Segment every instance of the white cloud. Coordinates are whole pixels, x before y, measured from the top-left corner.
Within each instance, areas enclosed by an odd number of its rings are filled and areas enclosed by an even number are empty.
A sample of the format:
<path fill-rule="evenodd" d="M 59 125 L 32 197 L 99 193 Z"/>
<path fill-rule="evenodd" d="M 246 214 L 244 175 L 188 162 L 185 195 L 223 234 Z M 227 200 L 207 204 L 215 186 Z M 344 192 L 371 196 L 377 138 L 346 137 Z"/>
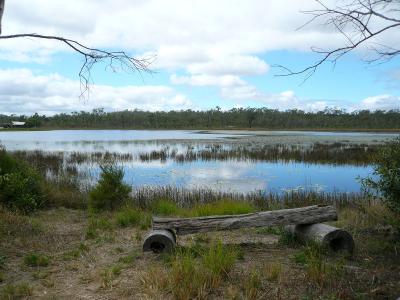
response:
<path fill-rule="evenodd" d="M 194 86 L 209 86 L 230 87 L 243 85 L 247 84 L 237 76 L 231 75 L 216 76 L 212 75 L 205 75 L 179 76 L 174 74 L 169 78 L 173 84 L 186 84 Z"/>
<path fill-rule="evenodd" d="M 303 51 L 309 51 L 310 46 L 329 47 L 338 44 L 344 38 L 333 30 L 328 30 L 316 24 L 299 31 L 294 30 L 310 18 L 299 11 L 316 8 L 316 2 L 308 0 L 293 1 L 289 0 L 274 1 L 256 0 L 237 1 L 223 0 L 216 2 L 212 0 L 195 1 L 173 0 L 166 2 L 162 0 L 104 0 L 100 1 L 92 0 L 70 2 L 61 0 L 22 0 L 7 1 L 3 24 L 4 34 L 27 32 L 60 35 L 76 39 L 92 46 L 130 49 L 136 51 L 149 51 L 159 53 L 162 66 L 177 67 L 191 63 L 194 73 L 223 74 L 236 72 L 256 74 L 265 73 L 267 66 L 255 56 L 270 50 L 285 49 L 295 49 Z M 65 48 L 53 41 L 36 41 L 32 42 L 19 40 L 2 43 L 2 52 L 8 52 L 8 56 L 17 51 L 29 52 L 32 58 L 43 48 L 50 54 Z M 222 63 L 221 69 L 214 65 L 215 61 L 220 62 L 223 57 L 235 62 L 233 65 Z M 205 55 L 208 61 L 202 64 Z"/>
<path fill-rule="evenodd" d="M 229 56 L 224 56 L 215 58 L 206 62 L 200 63 L 194 63 L 187 66 L 187 71 L 192 74 L 202 74 L 221 75 L 232 74 L 241 76 L 242 75 L 262 75 L 268 71 L 269 67 L 265 62 L 257 57 L 253 56 L 243 55 L 231 55 Z"/>
<path fill-rule="evenodd" d="M 26 69 L 0 70 L 0 111 L 4 113 L 30 114 L 35 112 L 52 114 L 58 112 L 67 112 L 83 110 L 88 110 L 99 107 L 104 107 L 107 111 L 130 109 L 140 109 L 153 111 L 158 110 L 164 110 L 194 108 L 191 101 L 184 95 L 180 94 L 175 91 L 171 87 L 159 85 L 153 86 L 132 86 L 116 87 L 104 85 L 92 85 L 90 88 L 90 99 L 87 101 L 79 100 L 79 82 L 67 79 L 57 74 L 45 75 L 37 75 Z"/>
<path fill-rule="evenodd" d="M 368 97 L 362 100 L 360 104 L 352 108 L 355 110 L 361 110 L 365 109 L 370 110 L 388 110 L 395 109 L 399 110 L 400 108 L 400 98 L 399 96 L 387 95 L 377 95 L 379 96 L 374 96 Z"/>

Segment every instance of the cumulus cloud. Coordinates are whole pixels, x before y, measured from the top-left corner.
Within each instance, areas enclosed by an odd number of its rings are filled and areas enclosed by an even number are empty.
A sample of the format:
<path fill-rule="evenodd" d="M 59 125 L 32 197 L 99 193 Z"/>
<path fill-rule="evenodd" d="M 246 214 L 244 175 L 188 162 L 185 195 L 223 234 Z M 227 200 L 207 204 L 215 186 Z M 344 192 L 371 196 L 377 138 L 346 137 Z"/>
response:
<path fill-rule="evenodd" d="M 399 96 L 387 95 L 376 95 L 378 96 L 374 96 L 368 97 L 362 100 L 359 105 L 353 107 L 354 110 L 364 110 L 362 109 L 371 110 L 390 110 L 395 109 L 399 110 L 400 108 L 400 98 Z"/>
<path fill-rule="evenodd" d="M 328 30 L 317 25 L 308 27 L 301 31 L 294 30 L 310 18 L 299 11 L 316 8 L 315 1 L 305 0 L 293 1 L 289 0 L 275 1 L 254 0 L 238 1 L 223 0 L 216 2 L 211 0 L 197 1 L 172 0 L 167 3 L 162 0 L 106 0 L 98 1 L 92 0 L 71 2 L 59 0 L 35 0 L 34 4 L 29 0 L 14 0 L 7 3 L 3 24 L 4 34 L 23 32 L 36 32 L 46 34 L 62 35 L 82 41 L 92 46 L 131 49 L 137 51 L 151 51 L 159 53 L 162 66 L 178 67 L 184 63 L 195 63 L 191 68 L 197 73 L 206 73 L 219 72 L 230 65 L 224 63 L 221 69 L 215 67 L 212 57 L 225 57 L 238 63 L 231 65 L 234 71 L 245 73 L 250 71 L 241 64 L 247 62 L 251 72 L 265 72 L 266 67 L 254 55 L 270 50 L 293 49 L 308 51 L 312 45 L 327 47 L 336 45 L 343 40 L 342 36 L 333 30 Z M 51 41 L 19 41 L 3 43 L 2 52 L 26 51 L 31 52 L 31 58 L 38 50 L 46 48 L 49 54 L 65 48 Z M 200 64 L 204 56 L 211 58 L 204 64 Z"/>
<path fill-rule="evenodd" d="M 108 111 L 130 109 L 140 109 L 153 111 L 158 110 L 164 110 L 194 108 L 193 104 L 185 95 L 178 93 L 170 87 L 161 85 L 147 86 L 130 86 L 116 87 L 105 85 L 92 85 L 90 91 L 90 99 L 86 101 L 79 100 L 79 82 L 65 78 L 57 74 L 45 75 L 38 75 L 27 69 L 7 69 L 5 70 L 0 70 L 0 111 L 4 113 L 30 114 L 34 112 L 49 114 L 53 114 L 59 112 L 67 112 L 83 110 L 88 110 L 99 107 L 103 107 Z"/>

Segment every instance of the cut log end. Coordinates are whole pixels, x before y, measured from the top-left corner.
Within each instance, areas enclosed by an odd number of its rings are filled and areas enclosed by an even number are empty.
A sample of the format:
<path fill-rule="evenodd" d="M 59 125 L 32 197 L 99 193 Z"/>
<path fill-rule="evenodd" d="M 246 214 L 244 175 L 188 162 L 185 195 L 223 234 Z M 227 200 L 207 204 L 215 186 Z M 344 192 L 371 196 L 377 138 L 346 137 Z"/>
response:
<path fill-rule="evenodd" d="M 143 246 L 143 251 L 151 251 L 155 253 L 167 252 L 171 252 L 174 250 L 176 242 L 176 238 L 174 233 L 172 231 L 168 230 L 154 230 L 149 233 L 146 237 Z"/>
<path fill-rule="evenodd" d="M 288 231 L 295 235 L 299 240 L 304 242 L 313 241 L 321 245 L 330 249 L 335 252 L 342 251 L 346 251 L 350 253 L 354 252 L 355 244 L 352 235 L 348 232 L 339 228 L 334 227 L 326 224 L 316 223 L 317 224 L 299 225 L 290 225 L 285 227 L 287 231 Z"/>

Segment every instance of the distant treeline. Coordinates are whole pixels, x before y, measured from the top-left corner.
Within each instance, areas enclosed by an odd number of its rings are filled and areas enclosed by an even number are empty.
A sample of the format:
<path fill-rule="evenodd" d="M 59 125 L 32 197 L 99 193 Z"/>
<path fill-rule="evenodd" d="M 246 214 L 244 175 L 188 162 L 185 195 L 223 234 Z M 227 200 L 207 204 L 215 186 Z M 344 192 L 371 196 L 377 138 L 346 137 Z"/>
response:
<path fill-rule="evenodd" d="M 160 111 L 154 112 L 135 110 L 129 110 L 113 112 L 106 112 L 101 108 L 95 109 L 90 112 L 83 111 L 68 113 L 62 113 L 50 116 L 35 114 L 31 116 L 0 115 L 0 123 L 6 123 L 12 121 L 25 121 L 29 127 L 44 128 L 112 128 L 135 129 L 237 129 L 251 128 L 258 129 L 358 129 L 362 130 L 375 129 L 387 130 L 400 128 L 400 109 L 396 110 L 384 111 L 379 110 L 375 111 L 362 110 L 349 113 L 341 110 L 332 109 L 316 112 L 305 112 L 297 109 L 284 111 L 265 108 L 235 108 L 225 111 L 218 108 L 205 111 L 182 110 L 178 111 Z"/>

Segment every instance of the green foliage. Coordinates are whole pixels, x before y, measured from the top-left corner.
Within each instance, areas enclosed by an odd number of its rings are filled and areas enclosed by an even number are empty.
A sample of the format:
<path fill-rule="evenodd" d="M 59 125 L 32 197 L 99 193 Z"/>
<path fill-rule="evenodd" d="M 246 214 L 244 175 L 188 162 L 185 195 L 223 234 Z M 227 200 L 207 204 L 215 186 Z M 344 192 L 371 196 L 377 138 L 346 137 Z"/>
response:
<path fill-rule="evenodd" d="M 24 264 L 31 267 L 43 267 L 48 266 L 49 262 L 49 258 L 46 256 L 41 254 L 35 253 L 31 253 L 26 255 L 25 254 L 23 261 L 24 259 Z"/>
<path fill-rule="evenodd" d="M 342 277 L 344 272 L 344 266 L 343 261 L 333 263 L 329 263 L 326 257 L 326 249 L 315 243 L 309 243 L 304 249 L 295 254 L 293 258 L 295 262 L 304 266 L 306 271 L 306 275 L 308 279 L 314 283 L 319 287 L 323 287 L 333 283 L 335 281 Z"/>
<path fill-rule="evenodd" d="M 40 208 L 46 204 L 46 197 L 43 191 L 43 178 L 35 170 L 25 163 L 15 158 L 2 149 L 0 151 L 0 203 L 11 209 L 20 211 L 24 213 L 28 213 Z"/>
<path fill-rule="evenodd" d="M 126 207 L 120 211 L 115 215 L 116 223 L 121 227 L 125 227 L 138 225 L 140 223 L 143 212 L 133 208 Z"/>
<path fill-rule="evenodd" d="M 255 210 L 254 206 L 248 202 L 242 201 L 237 201 L 226 199 L 225 199 L 212 203 L 204 204 L 195 206 L 194 208 L 189 211 L 189 215 L 195 217 L 215 215 L 225 215 L 244 214 L 254 212 Z"/>
<path fill-rule="evenodd" d="M 231 271 L 239 253 L 236 248 L 223 245 L 220 241 L 213 243 L 209 248 L 205 248 L 197 244 L 184 248 L 178 248 L 175 254 L 165 259 L 169 266 L 168 276 L 164 280 L 155 282 L 161 284 L 173 293 L 174 299 L 204 299 L 208 292 L 219 287 L 227 275 Z"/>
<path fill-rule="evenodd" d="M 109 231 L 113 229 L 113 225 L 108 218 L 94 214 L 94 215 L 90 216 L 88 221 L 88 225 L 86 231 L 86 239 L 93 239 L 98 237 L 99 236 L 99 232 L 105 231 Z"/>
<path fill-rule="evenodd" d="M 233 247 L 223 245 L 221 241 L 212 244 L 208 250 L 204 253 L 203 257 L 203 262 L 204 266 L 208 269 L 215 275 L 222 275 L 224 276 L 228 274 L 233 266 L 238 256 L 238 251 Z"/>
<path fill-rule="evenodd" d="M 104 165 L 100 166 L 101 170 L 100 178 L 96 186 L 92 190 L 89 194 L 89 204 L 92 209 L 97 210 L 113 210 L 119 208 L 123 204 L 129 199 L 129 195 L 131 191 L 131 187 L 123 182 L 124 173 L 123 168 L 112 165 Z"/>
<path fill-rule="evenodd" d="M 142 229 L 146 229 L 150 227 L 151 225 L 151 215 L 147 212 L 131 207 L 125 207 L 118 212 L 116 213 L 115 218 L 117 225 L 121 227 L 135 226 L 139 226 Z"/>
<path fill-rule="evenodd" d="M 24 299 L 32 295 L 33 289 L 26 283 L 20 283 L 18 284 L 9 284 L 4 286 L 0 291 L 0 299 L 3 300 L 20 299 Z"/>
<path fill-rule="evenodd" d="M 63 113 L 48 117 L 36 115 L 29 118 L 25 116 L 16 117 L 22 121 L 28 121 L 33 126 L 60 128 L 134 128 L 138 129 L 149 128 L 177 129 L 182 128 L 188 129 L 213 128 L 257 128 L 280 129 L 313 129 L 317 128 L 332 129 L 390 129 L 399 128 L 400 120 L 399 110 L 381 111 L 373 111 L 363 110 L 349 113 L 335 109 L 327 109 L 317 112 L 308 112 L 294 109 L 283 111 L 266 108 L 234 108 L 224 111 L 217 107 L 206 111 L 181 110 L 177 111 L 161 111 L 153 112 L 136 110 L 130 111 L 105 112 L 101 109 L 95 109 L 91 112 L 87 111 L 75 112 L 68 114 Z M 0 123 L 8 123 L 17 118 L 3 115 L 0 118 Z"/>
<path fill-rule="evenodd" d="M 183 214 L 183 210 L 177 206 L 177 204 L 171 200 L 167 199 L 160 199 L 154 203 L 151 207 L 152 212 L 157 215 L 166 216 L 175 216 Z"/>
<path fill-rule="evenodd" d="M 376 161 L 373 174 L 378 177 L 377 179 L 369 177 L 361 180 L 366 191 L 370 193 L 374 193 L 383 200 L 390 209 L 396 213 L 400 214 L 400 136 L 398 138 L 384 146 L 378 153 L 375 159 Z"/>

